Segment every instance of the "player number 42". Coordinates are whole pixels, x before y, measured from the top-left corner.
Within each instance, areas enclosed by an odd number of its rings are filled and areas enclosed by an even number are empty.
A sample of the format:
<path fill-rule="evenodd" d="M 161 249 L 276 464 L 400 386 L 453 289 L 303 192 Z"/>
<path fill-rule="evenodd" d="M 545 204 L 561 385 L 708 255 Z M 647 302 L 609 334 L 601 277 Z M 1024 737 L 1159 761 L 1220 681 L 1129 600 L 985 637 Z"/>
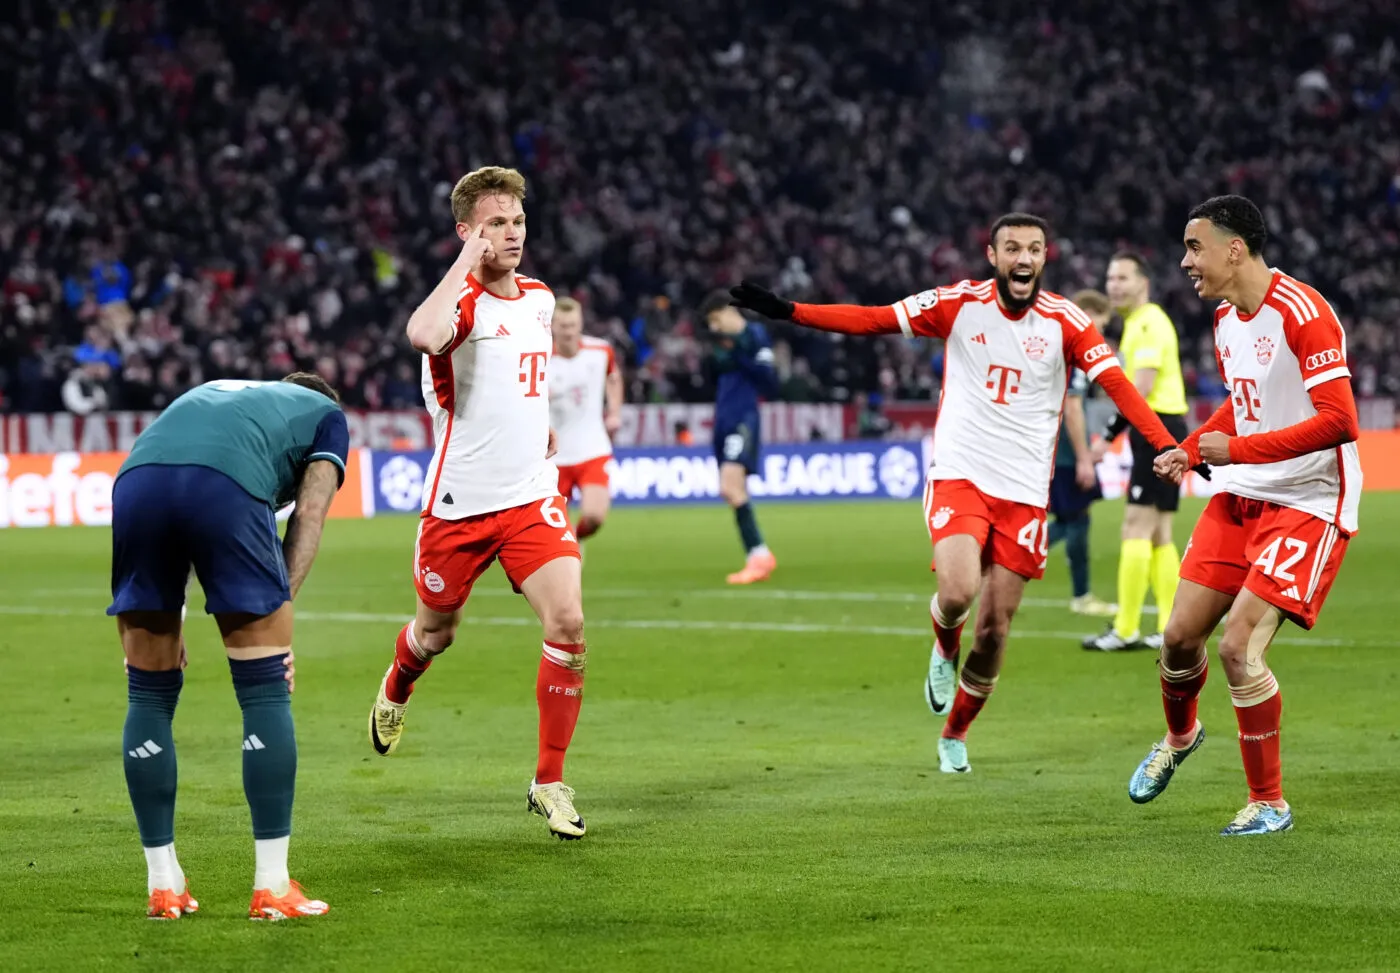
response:
<path fill-rule="evenodd" d="M 1291 537 L 1280 537 L 1273 540 L 1261 553 L 1254 563 L 1262 573 L 1279 581 L 1290 583 L 1296 580 L 1291 570 L 1307 554 L 1308 544 L 1304 541 Z M 1279 560 L 1280 554 L 1286 552 L 1283 561 Z"/>

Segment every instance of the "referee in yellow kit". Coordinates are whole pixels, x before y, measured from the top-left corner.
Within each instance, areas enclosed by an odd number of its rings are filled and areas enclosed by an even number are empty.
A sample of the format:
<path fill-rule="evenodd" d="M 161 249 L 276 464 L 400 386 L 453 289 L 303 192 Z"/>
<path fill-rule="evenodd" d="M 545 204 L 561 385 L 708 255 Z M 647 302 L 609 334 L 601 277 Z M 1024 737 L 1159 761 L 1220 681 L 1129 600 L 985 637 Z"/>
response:
<path fill-rule="evenodd" d="M 1173 538 L 1173 515 L 1179 504 L 1179 488 L 1158 479 L 1153 473 L 1154 450 L 1135 428 L 1128 430 L 1133 462 L 1122 528 L 1122 542 L 1118 575 L 1118 613 L 1106 633 L 1084 640 L 1084 649 L 1103 651 L 1161 647 L 1161 629 L 1169 618 L 1178 580 L 1180 557 Z M 1180 442 L 1187 434 L 1185 417 L 1187 406 L 1175 325 L 1159 305 L 1149 301 L 1150 285 L 1145 259 L 1131 252 L 1118 252 L 1109 262 L 1105 291 L 1124 323 L 1119 350 L 1124 370 L 1169 431 Z M 1158 633 L 1143 637 L 1139 621 L 1150 584 L 1158 607 Z M 1105 431 L 1101 452 L 1129 425 L 1117 415 Z"/>

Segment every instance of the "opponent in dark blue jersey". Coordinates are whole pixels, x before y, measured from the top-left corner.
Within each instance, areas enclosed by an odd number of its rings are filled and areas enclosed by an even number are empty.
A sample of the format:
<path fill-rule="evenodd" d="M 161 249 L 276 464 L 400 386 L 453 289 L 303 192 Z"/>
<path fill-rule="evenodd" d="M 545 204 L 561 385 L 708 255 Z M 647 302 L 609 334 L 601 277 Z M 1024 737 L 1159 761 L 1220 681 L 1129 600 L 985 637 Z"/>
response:
<path fill-rule="evenodd" d="M 713 426 L 715 455 L 720 465 L 720 492 L 733 509 L 746 556 L 745 568 L 728 576 L 730 584 L 748 584 L 768 579 L 776 566 L 776 560 L 763 541 L 748 494 L 746 480 L 748 474 L 757 472 L 760 448 L 760 397 L 772 397 L 779 391 L 773 353 L 763 326 L 747 321 L 731 301 L 727 290 L 710 295 L 700 311 L 716 341 L 711 360 L 716 374 L 716 400 Z"/>
<path fill-rule="evenodd" d="M 297 372 L 282 382 L 214 381 L 178 397 L 138 438 L 112 489 L 112 602 L 127 663 L 129 702 L 123 736 L 125 774 L 148 864 L 148 916 L 169 919 L 198 910 L 173 850 L 176 765 L 171 727 L 185 668 L 182 622 L 186 585 L 192 566 L 222 634 L 243 719 L 243 778 L 256 842 L 252 918 L 287 918 L 325 914 L 326 904 L 306 897 L 288 875 L 287 862 L 297 754 L 289 697 L 292 687 L 292 601 L 311 568 L 330 504 L 344 476 L 349 431 L 335 391 L 319 376 Z M 276 508 L 296 502 L 284 540 L 278 538 Z"/>

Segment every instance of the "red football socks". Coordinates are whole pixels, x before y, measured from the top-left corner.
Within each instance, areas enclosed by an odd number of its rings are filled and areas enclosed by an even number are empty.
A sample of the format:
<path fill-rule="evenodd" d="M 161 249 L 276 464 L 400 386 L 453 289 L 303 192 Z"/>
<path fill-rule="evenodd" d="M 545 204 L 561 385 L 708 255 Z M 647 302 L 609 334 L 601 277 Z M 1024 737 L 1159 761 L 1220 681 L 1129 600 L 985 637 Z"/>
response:
<path fill-rule="evenodd" d="M 936 594 L 930 607 L 938 652 L 944 659 L 953 660 L 957 658 L 960 650 L 961 633 L 970 612 L 966 611 L 959 617 L 953 618 L 945 615 Z"/>
<path fill-rule="evenodd" d="M 1208 668 L 1207 658 L 1203 655 L 1198 664 L 1184 670 L 1172 670 L 1159 665 L 1164 710 L 1168 729 L 1167 744 L 1179 749 L 1189 746 L 1195 733 L 1197 724 L 1198 699 L 1207 678 Z"/>
<path fill-rule="evenodd" d="M 1281 694 L 1271 671 L 1241 687 L 1231 686 L 1231 693 L 1238 722 L 1240 747 L 1251 800 L 1278 805 L 1282 804 L 1280 737 L 1281 711 Z"/>
<path fill-rule="evenodd" d="M 391 702 L 402 704 L 407 702 L 413 690 L 413 684 L 426 670 L 431 663 L 433 657 L 422 652 L 413 633 L 413 623 L 411 622 L 400 631 L 395 644 L 395 661 L 389 671 L 385 689 L 386 695 Z"/>
<path fill-rule="evenodd" d="M 970 726 L 982 709 L 995 687 L 996 678 L 986 681 L 981 677 L 965 671 L 960 679 L 953 705 L 941 734 L 944 738 L 964 740 Z"/>
<path fill-rule="evenodd" d="M 537 678 L 537 700 L 539 712 L 539 752 L 535 782 L 544 785 L 562 780 L 565 755 L 577 723 L 581 705 L 584 677 L 585 645 L 545 641 Z"/>

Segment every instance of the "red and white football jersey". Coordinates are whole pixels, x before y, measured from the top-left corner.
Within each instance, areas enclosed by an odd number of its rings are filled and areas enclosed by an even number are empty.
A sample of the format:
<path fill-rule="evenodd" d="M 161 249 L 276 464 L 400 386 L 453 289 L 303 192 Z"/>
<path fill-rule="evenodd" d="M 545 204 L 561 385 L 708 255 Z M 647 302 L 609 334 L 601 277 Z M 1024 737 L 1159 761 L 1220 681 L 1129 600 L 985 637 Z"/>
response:
<path fill-rule="evenodd" d="M 552 352 L 552 319 L 555 301 L 552 291 L 540 281 L 517 274 L 519 297 L 506 300 L 491 293 L 471 274 L 463 284 L 454 320 L 455 336 L 445 353 L 423 356 L 423 398 L 434 425 L 435 453 L 424 483 L 423 514 L 447 520 L 507 509 L 557 494 L 558 468 L 546 457 L 550 419 L 547 369 Z"/>
<path fill-rule="evenodd" d="M 904 336 L 938 337 L 945 340 L 944 375 L 934 435 L 930 480 L 968 480 L 989 496 L 1042 508 L 1047 505 L 1055 449 L 1070 367 L 1080 367 L 1090 381 L 1120 365 L 1086 313 L 1064 297 L 1043 290 L 1030 308 L 1015 317 L 1003 310 L 996 300 L 994 280 L 966 281 L 916 294 L 892 306 Z"/>
<path fill-rule="evenodd" d="M 1226 302 L 1215 310 L 1216 357 L 1234 406 L 1235 430 L 1241 436 L 1275 431 L 1308 420 L 1317 414 L 1308 392 L 1326 381 L 1350 378 L 1344 333 L 1331 306 L 1315 289 L 1275 270 L 1273 282 L 1257 312 L 1247 317 Z M 1269 464 L 1234 464 L 1212 470 L 1220 489 L 1237 495 L 1275 503 L 1309 513 L 1349 533 L 1357 531 L 1362 478 L 1357 445 L 1353 443 Z"/>
<path fill-rule="evenodd" d="M 604 423 L 606 379 L 617 368 L 613 350 L 606 340 L 583 335 L 578 352 L 572 358 L 555 354 L 551 360 L 550 383 L 550 415 L 557 437 L 558 452 L 554 460 L 559 467 L 570 466 L 612 455 L 612 444 Z"/>

